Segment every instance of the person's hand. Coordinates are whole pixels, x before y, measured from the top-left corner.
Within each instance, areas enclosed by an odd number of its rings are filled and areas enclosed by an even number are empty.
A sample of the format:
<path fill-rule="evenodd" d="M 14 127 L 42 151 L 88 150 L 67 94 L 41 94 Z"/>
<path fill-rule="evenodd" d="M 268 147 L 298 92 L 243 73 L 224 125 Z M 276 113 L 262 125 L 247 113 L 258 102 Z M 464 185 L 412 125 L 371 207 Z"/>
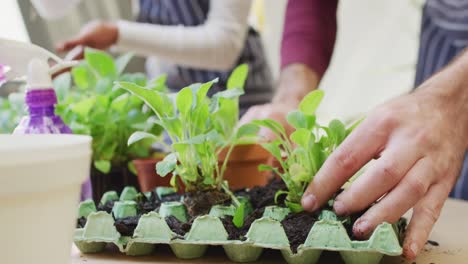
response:
<path fill-rule="evenodd" d="M 81 31 L 77 36 L 58 45 L 56 48 L 58 52 L 67 52 L 79 46 L 85 46 L 102 50 L 107 49 L 118 41 L 118 27 L 114 23 L 110 23 L 97 21 L 93 21 L 84 26 Z M 82 53 L 76 55 L 74 59 L 82 57 Z"/>
<path fill-rule="evenodd" d="M 291 111 L 296 110 L 300 102 L 305 95 L 311 91 L 317 88 L 319 78 L 317 74 L 307 66 L 302 64 L 292 64 L 282 68 L 277 92 L 271 103 L 261 105 L 253 106 L 244 114 L 240 121 L 240 125 L 245 124 L 254 120 L 271 119 L 275 120 L 285 127 L 287 134 L 293 133 L 293 128 L 287 123 L 286 118 L 287 114 Z M 267 140 L 271 140 L 275 138 L 275 135 L 269 130 L 262 127 L 258 134 Z"/>
<path fill-rule="evenodd" d="M 414 93 L 402 96 L 382 105 L 373 111 L 328 158 L 307 189 L 302 199 L 302 205 L 306 211 L 315 211 L 328 200 L 351 176 L 372 159 L 377 159 L 362 175 L 337 197 L 334 203 L 334 209 L 338 215 L 345 215 L 364 210 L 376 201 L 380 200 L 355 222 L 352 232 L 359 238 L 367 238 L 378 225 L 383 222 L 393 223 L 413 207 L 413 215 L 407 231 L 404 246 L 404 256 L 413 260 L 422 249 L 458 176 L 467 146 L 467 109 L 466 102 L 468 95 L 465 88 L 468 81 L 462 80 L 467 73 L 459 70 L 447 70 L 433 77 Z"/>
<path fill-rule="evenodd" d="M 239 123 L 242 125 L 250 122 L 254 120 L 272 119 L 280 123 L 286 130 L 287 134 L 293 133 L 293 128 L 287 123 L 286 118 L 287 114 L 291 111 L 297 108 L 298 103 L 282 103 L 278 102 L 276 103 L 271 103 L 260 105 L 250 107 L 248 111 L 244 114 Z M 259 136 L 268 141 L 275 139 L 275 135 L 271 130 L 261 127 L 261 128 L 258 134 Z"/>

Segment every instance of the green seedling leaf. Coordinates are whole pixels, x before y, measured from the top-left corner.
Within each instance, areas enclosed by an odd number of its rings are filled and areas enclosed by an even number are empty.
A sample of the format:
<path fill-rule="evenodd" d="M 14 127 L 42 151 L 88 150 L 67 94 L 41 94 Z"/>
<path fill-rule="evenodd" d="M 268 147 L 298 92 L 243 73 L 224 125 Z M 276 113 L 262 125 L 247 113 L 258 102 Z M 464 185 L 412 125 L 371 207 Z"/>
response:
<path fill-rule="evenodd" d="M 279 147 L 280 143 L 280 140 L 275 140 L 273 141 L 268 143 L 264 143 L 260 145 L 277 159 L 277 160 L 282 161 L 281 148 Z"/>
<path fill-rule="evenodd" d="M 227 82 L 227 88 L 228 90 L 232 89 L 239 88 L 243 90 L 246 79 L 247 79 L 249 68 L 247 64 L 241 64 L 234 69 Z"/>
<path fill-rule="evenodd" d="M 167 155 L 164 159 L 156 164 L 156 170 L 159 176 L 164 177 L 166 176 L 174 170 L 177 164 L 177 158 L 175 154 L 174 153 L 170 153 L 172 154 Z"/>
<path fill-rule="evenodd" d="M 94 76 L 87 66 L 83 65 L 81 65 L 72 69 L 71 74 L 72 72 L 73 79 L 77 87 L 83 90 L 89 89 L 96 85 L 96 80 Z"/>
<path fill-rule="evenodd" d="M 276 121 L 271 119 L 265 119 L 263 120 L 254 120 L 250 123 L 260 126 L 265 127 L 269 129 L 279 138 L 281 138 L 286 135 L 286 132 L 283 126 Z"/>
<path fill-rule="evenodd" d="M 142 73 L 125 73 L 127 74 L 123 74 L 119 79 L 118 77 L 118 81 L 128 82 L 133 83 L 140 86 L 145 87 L 147 86 L 147 82 L 146 75 Z"/>
<path fill-rule="evenodd" d="M 291 210 L 291 212 L 295 213 L 299 213 L 303 211 L 304 210 L 301 205 L 302 204 L 291 202 L 290 202 L 286 200 L 285 203 L 287 207 Z"/>
<path fill-rule="evenodd" d="M 238 128 L 236 135 L 236 140 L 243 139 L 241 138 L 248 137 L 253 137 L 257 135 L 259 130 L 259 128 L 257 125 L 253 124 L 245 124 Z"/>
<path fill-rule="evenodd" d="M 234 89 L 230 89 L 222 91 L 221 91 L 213 95 L 214 98 L 218 98 L 233 99 L 238 97 L 244 94 L 244 90 L 240 88 L 232 88 Z"/>
<path fill-rule="evenodd" d="M 112 100 L 111 107 L 115 110 L 122 113 L 123 114 L 125 114 L 127 105 L 128 107 L 129 101 L 129 94 L 125 93 Z"/>
<path fill-rule="evenodd" d="M 136 175 L 138 174 L 135 166 L 133 162 L 131 160 L 129 163 L 128 161 L 127 167 L 131 173 L 134 173 L 132 174 Z"/>
<path fill-rule="evenodd" d="M 167 95 L 157 91 L 147 89 L 143 87 L 136 85 L 132 83 L 124 82 L 118 82 L 117 85 L 122 88 L 128 91 L 133 93 L 142 100 L 157 114 L 160 119 L 165 116 L 172 117 L 174 113 L 174 110 L 172 102 Z"/>
<path fill-rule="evenodd" d="M 329 128 L 332 133 L 336 145 L 338 145 L 343 141 L 346 136 L 346 129 L 343 123 L 338 120 L 334 119 L 336 120 L 332 120 L 329 125 Z"/>
<path fill-rule="evenodd" d="M 300 128 L 293 132 L 290 136 L 291 141 L 298 145 L 303 147 L 306 148 L 308 147 L 311 140 L 314 140 L 314 137 L 312 133 L 308 130 L 304 128 Z"/>
<path fill-rule="evenodd" d="M 86 48 L 84 56 L 86 61 L 94 72 L 101 77 L 104 78 L 104 77 L 115 78 L 118 74 L 116 66 L 112 57 L 106 53 L 102 51 L 96 50 L 97 49 Z"/>
<path fill-rule="evenodd" d="M 91 110 L 94 107 L 96 100 L 95 96 L 90 98 L 86 99 L 79 102 L 74 105 L 73 104 L 72 111 L 75 113 L 81 118 L 86 119 L 89 114 Z"/>
<path fill-rule="evenodd" d="M 123 55 L 122 55 L 116 59 L 115 64 L 118 76 L 119 75 L 121 75 L 124 71 L 128 64 L 134 56 L 133 53 L 127 53 Z"/>
<path fill-rule="evenodd" d="M 158 137 L 150 133 L 145 132 L 141 131 L 135 131 L 129 138 L 127 144 L 129 146 L 135 143 L 144 139 L 151 139 L 155 141 L 159 139 Z"/>
<path fill-rule="evenodd" d="M 275 204 L 278 204 L 278 199 L 279 197 L 284 195 L 288 195 L 289 192 L 287 191 L 279 190 L 281 191 L 277 191 L 275 195 L 274 200 Z"/>
<path fill-rule="evenodd" d="M 296 110 L 289 113 L 288 114 L 286 118 L 289 124 L 296 129 L 302 128 L 306 128 L 308 127 L 306 117 L 305 119 L 305 115 L 303 112 Z"/>
<path fill-rule="evenodd" d="M 233 218 L 233 223 L 237 228 L 241 228 L 244 224 L 245 210 L 245 204 L 243 201 L 236 209 Z"/>
<path fill-rule="evenodd" d="M 176 104 L 179 111 L 183 118 L 187 117 L 190 113 L 192 106 L 193 100 L 193 96 L 192 91 L 188 86 L 180 91 L 179 91 L 176 98 Z"/>
<path fill-rule="evenodd" d="M 166 84 L 167 76 L 166 74 L 163 74 L 150 81 L 147 85 L 147 88 L 151 90 L 154 90 L 162 92 L 167 92 L 167 88 Z"/>
<path fill-rule="evenodd" d="M 363 117 L 359 119 L 353 123 L 352 124 L 351 126 L 346 129 L 346 136 L 347 136 L 357 127 L 364 121 L 366 117 Z"/>
<path fill-rule="evenodd" d="M 105 174 L 107 174 L 109 173 L 111 168 L 111 164 L 110 161 L 106 160 L 96 160 L 95 162 L 94 160 L 94 165 L 97 170 Z"/>
<path fill-rule="evenodd" d="M 260 164 L 258 167 L 258 169 L 260 172 L 269 171 L 273 171 L 275 168 L 269 165 L 264 164 Z"/>
<path fill-rule="evenodd" d="M 314 90 L 304 97 L 300 104 L 299 103 L 299 108 L 304 114 L 313 115 L 318 107 L 325 93 L 321 90 Z"/>

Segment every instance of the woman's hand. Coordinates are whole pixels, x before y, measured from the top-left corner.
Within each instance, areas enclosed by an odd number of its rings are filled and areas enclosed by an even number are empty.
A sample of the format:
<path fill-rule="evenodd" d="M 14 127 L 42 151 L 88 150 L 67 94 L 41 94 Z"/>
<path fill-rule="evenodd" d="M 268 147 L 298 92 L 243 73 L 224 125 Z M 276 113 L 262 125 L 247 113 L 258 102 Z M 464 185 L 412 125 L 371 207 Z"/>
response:
<path fill-rule="evenodd" d="M 85 46 L 98 49 L 107 49 L 111 46 L 117 42 L 119 33 L 118 32 L 118 28 L 115 24 L 111 23 L 96 21 L 94 21 L 89 23 L 82 28 L 80 33 L 76 37 L 66 41 L 60 44 L 56 47 L 57 51 L 62 52 L 67 52 L 73 49 L 78 46 Z M 76 56 L 72 59 L 82 56 L 82 54 Z"/>
<path fill-rule="evenodd" d="M 393 223 L 413 207 L 413 216 L 408 228 L 404 244 L 404 256 L 413 260 L 423 247 L 459 174 L 464 155 L 468 145 L 468 108 L 466 103 L 468 98 L 467 84 L 468 56 L 465 56 L 425 83 L 415 93 L 402 96 L 378 107 L 343 143 L 327 160 L 308 188 L 302 199 L 302 206 L 309 211 L 315 211 L 328 200 L 351 176 L 372 159 L 378 158 L 351 186 L 337 197 L 334 204 L 334 209 L 338 215 L 346 215 L 366 209 L 375 201 L 380 200 L 354 223 L 353 233 L 360 238 L 367 238 L 377 226 L 384 221 Z"/>

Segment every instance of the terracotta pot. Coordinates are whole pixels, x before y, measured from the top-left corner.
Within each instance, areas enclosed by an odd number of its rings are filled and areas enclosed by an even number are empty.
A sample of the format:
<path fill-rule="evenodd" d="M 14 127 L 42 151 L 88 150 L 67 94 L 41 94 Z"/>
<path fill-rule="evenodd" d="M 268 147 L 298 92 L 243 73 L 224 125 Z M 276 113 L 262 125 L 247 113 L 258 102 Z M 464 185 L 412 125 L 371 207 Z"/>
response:
<path fill-rule="evenodd" d="M 138 159 L 133 161 L 133 165 L 134 164 L 137 171 L 137 176 L 139 185 L 142 192 L 146 192 L 154 190 L 155 187 L 162 186 L 170 186 L 171 175 L 167 175 L 166 177 L 160 177 L 156 172 L 156 164 L 164 158 L 162 157 L 160 158 Z"/>
<path fill-rule="evenodd" d="M 229 182 L 230 188 L 234 189 L 249 188 L 256 186 L 262 186 L 267 184 L 271 174 L 270 172 L 259 172 L 257 167 L 261 164 L 268 164 L 271 157 L 270 153 L 257 144 L 247 144 L 243 145 L 239 145 L 235 146 L 232 152 L 223 178 Z M 220 166 L 223 162 L 227 151 L 223 151 L 220 156 Z"/>
<path fill-rule="evenodd" d="M 259 172 L 257 167 L 261 164 L 268 164 L 271 155 L 259 145 L 253 144 L 246 144 L 234 147 L 224 175 L 224 179 L 228 180 L 231 188 L 233 189 L 250 188 L 256 186 L 262 186 L 267 184 L 271 173 L 269 172 Z M 150 159 L 140 159 L 132 161 L 134 164 L 138 173 L 138 179 L 141 191 L 152 191 L 155 187 L 162 186 L 170 186 L 171 175 L 168 175 L 164 178 L 157 175 L 155 168 L 157 162 L 161 161 L 164 158 L 152 158 Z M 227 149 L 220 154 L 219 162 L 219 166 L 222 166 Z M 181 186 L 181 190 L 184 190 L 183 186 Z"/>

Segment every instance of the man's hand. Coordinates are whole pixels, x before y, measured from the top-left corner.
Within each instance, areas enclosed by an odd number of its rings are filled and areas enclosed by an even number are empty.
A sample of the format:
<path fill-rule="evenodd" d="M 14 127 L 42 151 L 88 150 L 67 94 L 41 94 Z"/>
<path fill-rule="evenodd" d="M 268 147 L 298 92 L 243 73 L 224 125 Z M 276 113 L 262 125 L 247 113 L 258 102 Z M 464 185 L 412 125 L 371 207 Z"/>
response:
<path fill-rule="evenodd" d="M 57 51 L 62 52 L 67 52 L 78 46 L 85 46 L 98 49 L 107 49 L 118 41 L 118 29 L 116 25 L 112 23 L 101 22 L 97 21 L 93 21 L 84 26 L 79 34 L 74 38 L 70 40 L 66 41 L 62 43 L 57 46 Z"/>
<path fill-rule="evenodd" d="M 346 215 L 366 209 L 375 201 L 380 200 L 357 220 L 353 228 L 354 234 L 360 238 L 367 238 L 377 226 L 384 221 L 394 223 L 407 211 L 413 207 L 413 216 L 408 228 L 404 244 L 404 256 L 413 260 L 423 247 L 458 176 L 468 143 L 468 111 L 467 103 L 468 65 L 466 56 L 425 83 L 415 93 L 399 97 L 377 108 L 342 144 L 326 161 L 303 196 L 302 205 L 308 211 L 315 211 L 322 205 L 356 172 L 373 158 L 377 159 L 351 186 L 337 197 L 334 204 L 334 209 L 338 215 Z"/>
<path fill-rule="evenodd" d="M 300 64 L 291 64 L 282 69 L 281 75 L 277 92 L 271 103 L 251 107 L 244 115 L 240 121 L 240 124 L 244 124 L 253 120 L 272 119 L 278 122 L 284 126 L 288 134 L 292 132 L 293 128 L 287 123 L 286 118 L 287 114 L 292 110 L 296 110 L 300 102 L 305 95 L 311 91 L 317 88 L 319 79 L 318 75 L 307 66 Z M 274 135 L 269 129 L 262 128 L 258 134 L 268 140 L 274 139 Z"/>

